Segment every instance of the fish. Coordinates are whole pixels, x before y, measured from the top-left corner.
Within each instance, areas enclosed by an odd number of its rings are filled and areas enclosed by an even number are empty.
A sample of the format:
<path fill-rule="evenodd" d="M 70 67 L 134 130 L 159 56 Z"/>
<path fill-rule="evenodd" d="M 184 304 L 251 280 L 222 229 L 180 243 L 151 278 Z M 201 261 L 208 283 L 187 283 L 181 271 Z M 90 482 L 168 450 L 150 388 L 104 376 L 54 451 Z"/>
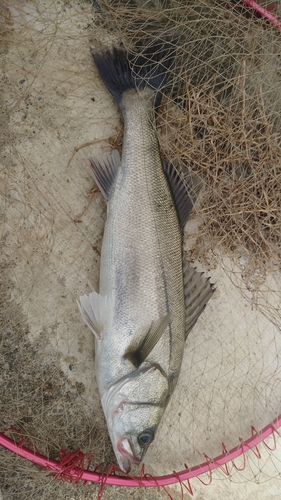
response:
<path fill-rule="evenodd" d="M 161 90 L 166 83 L 173 58 L 169 51 L 169 43 L 156 42 L 134 58 L 122 47 L 103 48 L 92 52 L 93 61 L 103 82 L 119 106 L 124 119 L 124 134 L 121 159 L 116 149 L 100 158 L 91 158 L 91 171 L 95 181 L 107 203 L 107 214 L 101 250 L 99 294 L 94 290 L 88 295 L 81 296 L 78 304 L 83 319 L 95 336 L 95 370 L 101 402 L 116 459 L 121 470 L 128 474 L 133 464 L 141 464 L 149 445 L 153 442 L 160 422 L 176 385 L 181 367 L 186 338 L 215 290 L 209 280 L 183 259 L 183 230 L 193 206 L 196 195 L 191 182 L 189 191 L 172 162 L 162 161 L 160 153 L 155 123 L 155 109 L 161 102 Z"/>

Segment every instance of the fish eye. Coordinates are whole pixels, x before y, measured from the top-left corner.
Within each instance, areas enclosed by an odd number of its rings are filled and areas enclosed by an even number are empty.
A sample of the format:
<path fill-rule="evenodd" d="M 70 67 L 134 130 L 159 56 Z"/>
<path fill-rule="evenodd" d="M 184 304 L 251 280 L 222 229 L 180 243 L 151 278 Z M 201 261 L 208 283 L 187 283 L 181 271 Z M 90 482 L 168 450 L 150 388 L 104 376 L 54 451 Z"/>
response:
<path fill-rule="evenodd" d="M 146 446 L 150 444 L 153 441 L 154 437 L 154 431 L 151 429 L 147 429 L 138 436 L 138 442 L 140 446 Z"/>

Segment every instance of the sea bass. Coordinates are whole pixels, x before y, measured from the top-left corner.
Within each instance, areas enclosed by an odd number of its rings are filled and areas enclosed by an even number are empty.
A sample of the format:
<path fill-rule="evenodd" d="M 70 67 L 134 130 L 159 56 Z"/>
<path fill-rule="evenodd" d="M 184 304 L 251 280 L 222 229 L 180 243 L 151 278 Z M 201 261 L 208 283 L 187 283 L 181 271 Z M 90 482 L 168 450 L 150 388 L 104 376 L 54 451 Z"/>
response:
<path fill-rule="evenodd" d="M 166 49 L 161 50 L 154 56 L 151 48 L 133 61 L 123 48 L 104 49 L 92 53 L 93 60 L 104 83 L 119 105 L 124 118 L 124 135 L 121 161 L 117 151 L 100 159 L 91 160 L 92 173 L 97 184 L 107 201 L 107 216 L 102 245 L 100 271 L 100 290 L 81 297 L 79 307 L 84 320 L 95 335 L 96 352 L 95 356 L 96 374 L 102 405 L 113 447 L 120 468 L 125 472 L 130 472 L 131 463 L 140 463 L 148 447 L 153 440 L 158 426 L 177 382 L 181 366 L 186 336 L 195 323 L 213 292 L 212 284 L 187 264 L 183 264 L 182 232 L 192 207 L 192 200 L 173 165 L 161 161 L 155 125 L 154 109 L 161 99 L 160 90 L 165 82 L 170 60 Z"/>

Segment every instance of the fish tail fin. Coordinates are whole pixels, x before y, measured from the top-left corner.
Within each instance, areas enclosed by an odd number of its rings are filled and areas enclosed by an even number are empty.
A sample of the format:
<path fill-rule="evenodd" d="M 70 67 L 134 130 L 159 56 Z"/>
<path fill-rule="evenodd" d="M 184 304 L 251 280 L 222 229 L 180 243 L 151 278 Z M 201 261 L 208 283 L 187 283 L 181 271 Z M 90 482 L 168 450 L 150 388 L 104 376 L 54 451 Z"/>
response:
<path fill-rule="evenodd" d="M 122 109 L 122 96 L 127 90 L 135 88 L 143 89 L 148 87 L 155 91 L 155 105 L 158 106 L 161 100 L 161 90 L 167 81 L 169 72 L 174 60 L 174 46 L 172 37 L 167 37 L 166 41 L 158 39 L 150 43 L 146 43 L 145 47 L 136 49 L 134 56 L 122 47 L 104 48 L 100 50 L 94 50 L 91 52 L 92 58 L 102 80 L 109 91 Z"/>

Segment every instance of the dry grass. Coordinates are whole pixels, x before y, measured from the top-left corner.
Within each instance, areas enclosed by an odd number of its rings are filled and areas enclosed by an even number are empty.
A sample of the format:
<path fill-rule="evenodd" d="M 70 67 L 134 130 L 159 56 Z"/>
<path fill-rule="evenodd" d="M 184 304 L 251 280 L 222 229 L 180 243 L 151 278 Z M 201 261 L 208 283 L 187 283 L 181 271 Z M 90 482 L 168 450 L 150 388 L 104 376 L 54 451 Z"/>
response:
<path fill-rule="evenodd" d="M 278 33 L 269 28 L 261 28 L 256 19 L 245 10 L 229 9 L 217 1 L 189 3 L 178 1 L 164 1 L 130 2 L 100 0 L 100 23 L 112 30 L 132 53 L 138 55 L 151 36 L 167 41 L 167 34 L 176 34 L 169 38 L 170 47 L 175 57 L 175 63 L 170 72 L 157 122 L 162 153 L 168 159 L 181 162 L 183 174 L 191 171 L 200 176 L 203 186 L 197 213 L 202 221 L 193 256 L 198 256 L 198 248 L 206 250 L 223 247 L 232 253 L 237 250 L 243 256 L 252 272 L 278 265 L 280 259 L 281 153 L 279 112 L 281 107 L 281 85 L 278 70 L 280 53 Z"/>
<path fill-rule="evenodd" d="M 246 256 L 253 271 L 258 268 L 268 266 L 270 260 L 275 266 L 280 259 L 281 182 L 281 147 L 272 122 L 265 112 L 262 93 L 255 100 L 238 102 L 233 99 L 225 106 L 218 102 L 214 94 L 197 91 L 192 85 L 187 84 L 185 97 L 182 101 L 181 108 L 167 100 L 163 104 L 159 117 L 160 140 L 164 154 L 169 158 L 175 158 L 179 160 L 202 179 L 204 187 L 198 210 L 202 223 L 196 247 L 201 249 L 203 242 L 206 249 L 206 239 L 211 247 L 222 245 L 229 251 L 237 249 Z"/>

